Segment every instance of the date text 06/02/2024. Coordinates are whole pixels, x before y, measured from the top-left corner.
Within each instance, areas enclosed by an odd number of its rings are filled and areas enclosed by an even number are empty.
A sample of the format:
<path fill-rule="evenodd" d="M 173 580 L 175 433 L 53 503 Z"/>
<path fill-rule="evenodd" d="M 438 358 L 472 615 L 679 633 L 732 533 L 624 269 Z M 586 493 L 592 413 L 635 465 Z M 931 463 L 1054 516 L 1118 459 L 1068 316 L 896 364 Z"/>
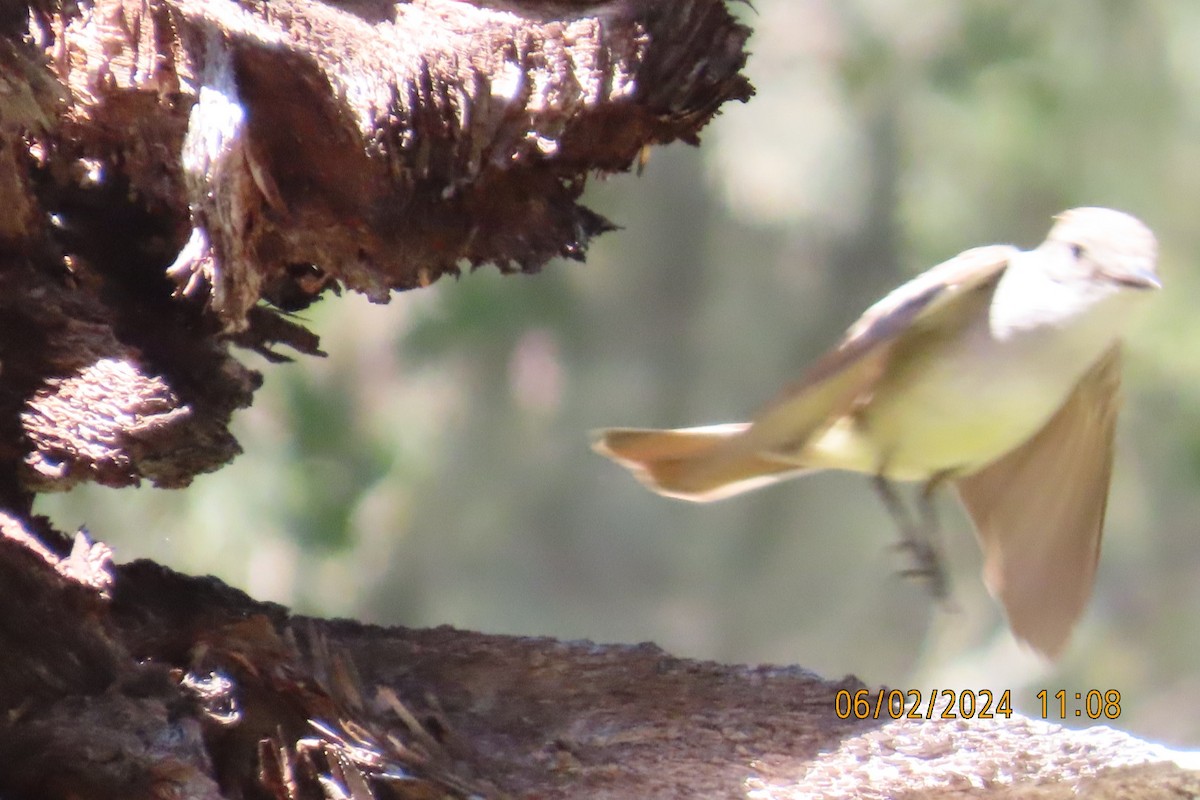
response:
<path fill-rule="evenodd" d="M 867 689 L 839 690 L 835 696 L 835 713 L 839 719 L 972 719 L 1010 718 L 1013 712 L 1010 688 L 996 692 L 988 689 L 972 690 L 931 690 Z M 1043 688 L 1035 696 L 1040 703 L 1041 718 L 1064 720 L 1071 718 L 1105 719 L 1114 720 L 1120 716 L 1121 693 L 1114 689 L 1070 693 L 1062 689 L 1052 693 Z"/>

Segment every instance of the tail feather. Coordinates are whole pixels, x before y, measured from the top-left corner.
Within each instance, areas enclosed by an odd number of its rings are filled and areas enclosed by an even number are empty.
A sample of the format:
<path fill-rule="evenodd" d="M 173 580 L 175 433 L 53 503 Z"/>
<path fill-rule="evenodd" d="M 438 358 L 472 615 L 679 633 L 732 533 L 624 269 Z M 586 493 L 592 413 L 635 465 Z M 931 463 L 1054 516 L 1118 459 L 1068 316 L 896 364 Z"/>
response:
<path fill-rule="evenodd" d="M 770 458 L 747 449 L 739 436 L 751 426 L 748 422 L 677 430 L 610 429 L 597 432 L 592 449 L 627 468 L 648 488 L 664 496 L 696 502 L 710 502 L 738 494 L 776 481 L 803 470 L 799 465 Z"/>

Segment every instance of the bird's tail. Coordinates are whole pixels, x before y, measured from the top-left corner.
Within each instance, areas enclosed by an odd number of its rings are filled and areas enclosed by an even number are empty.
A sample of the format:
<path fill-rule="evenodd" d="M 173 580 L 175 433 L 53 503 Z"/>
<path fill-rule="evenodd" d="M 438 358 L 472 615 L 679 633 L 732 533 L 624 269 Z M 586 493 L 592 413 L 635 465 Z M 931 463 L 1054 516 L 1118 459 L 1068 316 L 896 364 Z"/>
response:
<path fill-rule="evenodd" d="M 594 434 L 593 449 L 627 468 L 648 488 L 661 495 L 696 502 L 708 502 L 726 498 L 785 478 L 802 470 L 797 464 L 767 457 L 751 448 L 741 435 L 750 428 L 750 423 L 734 423 L 704 427 L 669 430 L 634 429 L 605 429 Z"/>

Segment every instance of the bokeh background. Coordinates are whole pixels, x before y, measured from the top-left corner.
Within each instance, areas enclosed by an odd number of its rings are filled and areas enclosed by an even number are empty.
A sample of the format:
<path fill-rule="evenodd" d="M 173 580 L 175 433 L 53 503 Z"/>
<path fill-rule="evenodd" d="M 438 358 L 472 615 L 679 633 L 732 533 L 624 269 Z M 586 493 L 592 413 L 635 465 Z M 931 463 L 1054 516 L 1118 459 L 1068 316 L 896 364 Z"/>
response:
<path fill-rule="evenodd" d="M 147 556 L 184 571 L 206 573 L 302 612 L 413 626 L 448 624 L 485 631 L 625 642 L 652 640 L 675 654 L 726 661 L 800 664 L 833 679 L 847 673 L 900 688 L 1011 689 L 1017 707 L 1040 716 L 1036 691 L 1120 690 L 1120 727 L 1173 745 L 1200 747 L 1200 319 L 1194 310 L 1200 279 L 1200 4 L 1079 0 L 758 0 L 736 9 L 755 30 L 747 72 L 759 90 L 752 103 L 727 107 L 696 149 L 680 145 L 654 150 L 644 175 L 593 183 L 586 200 L 625 229 L 600 238 L 584 264 L 554 263 L 536 277 L 501 277 L 492 268 L 372 307 L 359 297 L 330 298 L 304 314 L 330 356 L 266 370 L 266 386 L 234 425 L 246 455 L 185 491 L 84 489 L 38 501 L 61 528 L 86 525 L 125 559 Z M 870 302 L 907 278 L 969 246 L 1003 240 L 1029 247 L 1042 240 L 1056 212 L 1078 205 L 1109 205 L 1141 216 L 1160 236 L 1165 286 L 1127 343 L 1126 393 L 1104 550 L 1094 600 L 1063 661 L 1046 666 L 1016 648 L 979 580 L 979 557 L 965 517 L 949 495 L 941 503 L 954 584 L 952 606 L 935 604 L 924 585 L 896 576 L 905 560 L 890 548 L 896 532 L 865 477 L 827 473 L 706 507 L 656 497 L 588 449 L 588 430 L 606 425 L 681 426 L 743 419 L 827 348 Z"/>

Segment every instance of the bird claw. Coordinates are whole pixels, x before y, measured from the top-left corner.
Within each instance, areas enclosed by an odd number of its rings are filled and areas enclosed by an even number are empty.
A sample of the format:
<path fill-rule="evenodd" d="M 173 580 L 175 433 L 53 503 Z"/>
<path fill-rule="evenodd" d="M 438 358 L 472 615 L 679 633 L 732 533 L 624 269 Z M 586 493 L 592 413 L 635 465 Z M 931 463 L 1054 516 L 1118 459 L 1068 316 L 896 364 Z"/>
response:
<path fill-rule="evenodd" d="M 913 538 L 906 538 L 894 544 L 894 549 L 910 551 L 913 558 L 913 565 L 899 571 L 899 575 L 906 578 L 924 579 L 928 581 L 932 595 L 938 600 L 945 600 L 949 595 L 948 579 L 941 555 L 931 543 Z"/>
<path fill-rule="evenodd" d="M 935 475 L 926 484 L 919 497 L 919 519 L 914 519 L 891 484 L 884 476 L 882 471 L 874 477 L 874 484 L 887 509 L 901 532 L 901 539 L 893 545 L 894 549 L 910 551 L 915 564 L 899 573 L 903 577 L 921 578 L 927 580 L 933 597 L 939 601 L 947 601 L 950 595 L 949 580 L 936 541 L 939 528 L 933 502 L 933 495 L 949 473 Z"/>

